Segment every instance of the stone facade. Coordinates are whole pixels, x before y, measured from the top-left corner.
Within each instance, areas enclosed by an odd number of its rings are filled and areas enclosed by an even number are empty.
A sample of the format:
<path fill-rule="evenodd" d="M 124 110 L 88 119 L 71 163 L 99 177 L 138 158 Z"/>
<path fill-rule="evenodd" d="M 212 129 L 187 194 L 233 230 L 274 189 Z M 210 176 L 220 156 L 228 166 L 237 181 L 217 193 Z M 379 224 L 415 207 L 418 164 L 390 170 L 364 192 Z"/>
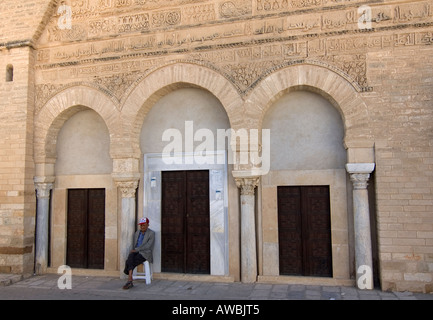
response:
<path fill-rule="evenodd" d="M 149 169 L 148 155 L 163 153 L 150 141 L 151 133 L 178 120 L 203 124 L 201 128 L 248 130 L 271 128 L 271 146 L 290 142 L 292 147 L 273 148 L 270 171 L 263 174 L 253 163 L 229 164 L 226 168 L 206 167 L 222 179 L 223 198 L 221 219 L 214 219 L 212 254 L 224 261 L 209 276 L 232 281 L 305 281 L 359 285 L 359 265 L 373 266 L 382 290 L 433 292 L 433 1 L 293 0 L 82 0 L 29 0 L 21 1 L 3 0 L 0 4 L 0 131 L 0 273 L 23 273 L 55 271 L 66 262 L 67 190 L 73 188 L 104 188 L 106 192 L 105 241 L 105 272 L 119 274 L 136 216 L 151 216 L 151 226 L 159 232 L 158 207 L 152 207 L 151 181 L 162 169 Z M 278 265 L 278 232 L 277 187 L 286 185 L 330 185 L 331 226 L 333 278 L 293 277 L 280 275 Z M 296 121 L 288 126 L 277 121 L 297 115 L 308 126 L 295 130 Z M 323 110 L 333 110 L 318 118 L 305 111 L 312 102 Z M 194 101 L 202 101 L 200 111 L 187 113 Z M 261 149 L 261 143 L 245 147 L 250 154 Z M 245 146 L 239 142 L 232 146 L 239 156 Z M 182 105 L 182 96 L 195 97 Z M 179 115 L 171 106 L 179 105 Z M 330 123 L 319 130 L 320 123 Z"/>

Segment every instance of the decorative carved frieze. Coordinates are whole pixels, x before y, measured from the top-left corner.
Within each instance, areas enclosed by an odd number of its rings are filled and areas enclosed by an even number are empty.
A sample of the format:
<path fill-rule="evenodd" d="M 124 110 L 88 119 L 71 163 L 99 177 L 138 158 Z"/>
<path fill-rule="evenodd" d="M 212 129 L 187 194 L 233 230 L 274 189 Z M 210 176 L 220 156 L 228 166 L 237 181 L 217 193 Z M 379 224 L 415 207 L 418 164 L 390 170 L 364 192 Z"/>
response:
<path fill-rule="evenodd" d="M 55 14 L 40 39 L 36 55 L 36 111 L 54 94 L 77 81 L 100 86 L 119 101 L 142 75 L 150 68 L 161 66 L 173 60 L 193 61 L 210 66 L 231 80 L 240 93 L 245 95 L 270 73 L 288 65 L 304 63 L 315 63 L 333 70 L 345 77 L 360 91 L 370 91 L 367 68 L 367 52 L 411 46 L 433 45 L 433 32 L 420 29 L 433 24 L 433 0 L 423 1 L 407 4 L 372 4 L 372 29 L 360 31 L 358 25 L 359 15 L 355 4 L 363 1 L 335 0 L 259 0 L 201 1 L 179 0 L 166 1 L 142 0 L 84 0 L 72 2 L 72 29 L 60 30 L 57 24 L 60 14 Z"/>
<path fill-rule="evenodd" d="M 190 27 L 184 32 L 194 34 L 197 29 L 204 39 L 209 38 L 206 33 L 212 34 L 217 33 L 220 38 L 228 35 L 247 36 L 251 33 L 256 36 L 297 36 L 307 34 L 313 35 L 324 34 L 328 36 L 330 32 L 346 33 L 351 32 L 360 33 L 358 6 L 352 4 L 357 2 L 361 5 L 363 1 L 337 0 L 255 0 L 255 6 L 249 1 L 232 0 L 228 1 L 210 1 L 179 6 L 180 1 L 172 1 L 166 5 L 160 4 L 159 8 L 139 5 L 132 1 L 130 5 L 117 6 L 114 0 L 85 0 L 72 2 L 71 28 L 65 28 L 59 29 L 58 20 L 63 17 L 60 13 L 55 15 L 48 24 L 47 33 L 41 37 L 40 44 L 45 45 L 55 42 L 64 42 L 88 39 L 95 37 L 99 40 L 101 36 L 110 37 L 116 36 L 120 33 L 161 32 L 168 28 L 170 32 L 185 26 Z M 433 15 L 433 0 L 407 4 L 384 5 L 376 4 L 371 6 L 371 16 L 372 28 L 369 32 L 374 32 L 383 28 L 390 29 L 410 23 L 431 23 Z M 244 25 L 244 29 L 240 33 L 236 24 L 223 24 L 229 17 Z M 282 16 L 280 11 L 287 11 L 288 15 Z M 260 16 L 266 12 L 266 19 Z M 213 24 L 207 26 L 203 24 L 208 22 Z M 299 10 L 306 7 L 312 9 L 306 10 Z M 231 26 L 236 32 L 230 30 Z M 207 31 L 203 27 L 209 27 Z M 219 26 L 216 30 L 215 25 Z"/>
<path fill-rule="evenodd" d="M 178 9 L 175 10 L 169 11 L 160 11 L 153 13 L 152 14 L 152 25 L 155 27 L 160 27 L 175 26 L 181 23 L 181 11 Z"/>
<path fill-rule="evenodd" d="M 130 32 L 142 31 L 149 30 L 150 26 L 150 21 L 149 14 L 147 13 L 143 13 L 139 14 L 135 14 L 120 16 L 118 19 L 118 28 L 117 30 L 119 33 Z"/>
<path fill-rule="evenodd" d="M 235 0 L 231 0 L 233 1 L 225 1 L 219 4 L 219 12 L 221 17 L 224 18 L 232 18 L 237 17 L 248 16 L 252 15 L 252 3 L 249 1 Z"/>
<path fill-rule="evenodd" d="M 103 77 L 94 77 L 93 82 L 106 88 L 119 100 L 125 92 L 140 75 L 140 71 L 132 71 L 134 72 L 116 74 Z"/>

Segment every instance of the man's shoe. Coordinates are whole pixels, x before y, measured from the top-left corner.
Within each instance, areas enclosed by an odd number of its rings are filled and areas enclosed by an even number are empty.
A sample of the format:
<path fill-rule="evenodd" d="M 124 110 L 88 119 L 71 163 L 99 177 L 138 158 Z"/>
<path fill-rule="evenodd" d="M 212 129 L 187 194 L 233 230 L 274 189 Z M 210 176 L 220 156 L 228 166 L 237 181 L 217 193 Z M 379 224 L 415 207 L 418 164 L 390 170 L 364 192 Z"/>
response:
<path fill-rule="evenodd" d="M 128 281 L 123 287 L 124 291 L 125 290 L 129 289 L 133 287 L 133 285 L 132 281 Z"/>

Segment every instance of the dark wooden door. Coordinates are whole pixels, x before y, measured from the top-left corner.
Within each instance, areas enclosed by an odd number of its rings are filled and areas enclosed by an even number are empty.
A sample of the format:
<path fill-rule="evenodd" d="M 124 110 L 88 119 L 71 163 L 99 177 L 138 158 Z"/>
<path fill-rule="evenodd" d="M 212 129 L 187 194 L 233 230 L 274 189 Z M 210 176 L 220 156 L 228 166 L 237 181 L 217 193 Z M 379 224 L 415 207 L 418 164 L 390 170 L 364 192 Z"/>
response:
<path fill-rule="evenodd" d="M 279 242 L 280 274 L 285 275 L 294 275 L 313 276 L 332 277 L 331 225 L 330 218 L 329 186 L 313 186 L 291 187 L 286 186 L 282 187 L 278 187 L 278 214 Z"/>
<path fill-rule="evenodd" d="M 72 190 L 68 190 L 68 201 L 67 224 L 67 265 L 76 268 L 87 268 L 87 190 L 83 189 Z"/>
<path fill-rule="evenodd" d="M 88 195 L 88 240 L 87 245 L 88 243 L 88 268 L 95 269 L 104 269 L 105 233 L 105 189 L 90 189 Z"/>
<path fill-rule="evenodd" d="M 67 227 L 67 265 L 76 268 L 104 269 L 105 229 L 105 189 L 68 189 L 68 196 Z"/>
<path fill-rule="evenodd" d="M 209 171 L 186 171 L 186 236 L 187 240 L 186 247 L 186 273 L 210 274 L 210 216 L 209 193 Z"/>
<path fill-rule="evenodd" d="M 210 227 L 209 204 L 209 171 L 205 170 L 199 171 L 172 171 L 162 172 L 162 203 L 161 207 L 162 217 L 161 229 L 162 235 L 162 257 L 161 267 L 163 272 L 168 272 L 202 274 L 210 274 Z"/>
<path fill-rule="evenodd" d="M 184 264 L 186 243 L 185 218 L 185 205 L 186 201 L 184 172 L 180 171 L 162 172 L 161 226 L 161 234 L 162 256 L 161 267 L 163 272 L 184 272 L 185 268 Z"/>
<path fill-rule="evenodd" d="M 302 231 L 301 202 L 301 197 L 300 188 L 278 187 L 278 216 L 279 250 L 279 258 L 280 274 L 285 275 L 303 275 L 303 254 Z"/>

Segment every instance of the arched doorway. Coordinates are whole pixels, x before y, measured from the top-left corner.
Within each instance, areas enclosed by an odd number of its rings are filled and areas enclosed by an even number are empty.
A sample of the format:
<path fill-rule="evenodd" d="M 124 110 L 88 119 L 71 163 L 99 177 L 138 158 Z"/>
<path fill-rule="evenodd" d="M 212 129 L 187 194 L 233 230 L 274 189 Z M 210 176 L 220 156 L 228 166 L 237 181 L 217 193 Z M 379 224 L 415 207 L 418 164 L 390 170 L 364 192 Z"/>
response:
<path fill-rule="evenodd" d="M 105 196 L 100 197 L 105 206 L 105 218 L 103 247 L 103 271 L 116 270 L 118 261 L 117 242 L 117 187 L 113 184 L 111 154 L 113 141 L 115 137 L 114 132 L 119 132 L 119 123 L 114 115 L 119 113 L 116 105 L 103 93 L 93 88 L 85 86 L 74 86 L 61 91 L 50 99 L 35 115 L 34 151 L 35 167 L 35 185 L 38 190 L 51 190 L 50 194 L 46 193 L 37 194 L 38 203 L 42 204 L 37 208 L 38 226 L 36 232 L 36 241 L 39 245 L 36 250 L 35 269 L 40 273 L 44 273 L 49 266 L 55 271 L 67 262 L 67 234 L 68 190 L 73 189 L 105 189 Z M 102 263 L 98 262 L 98 268 L 102 268 Z M 48 253 L 50 253 L 50 263 L 48 264 Z M 50 223 L 45 223 L 50 216 Z"/>
<path fill-rule="evenodd" d="M 186 86 L 167 93 L 154 104 L 144 119 L 140 137 L 140 147 L 143 154 L 143 169 L 144 181 L 142 188 L 143 214 L 150 218 L 152 228 L 156 233 L 154 256 L 154 272 L 195 273 L 225 276 L 229 274 L 228 259 L 228 168 L 226 160 L 227 144 L 222 150 L 217 142 L 218 130 L 227 130 L 230 126 L 226 112 L 218 99 L 208 91 L 200 88 Z"/>
<path fill-rule="evenodd" d="M 304 90 L 295 90 L 282 94 L 270 107 L 264 116 L 262 129 L 270 129 L 271 157 L 269 176 L 262 178 L 261 199 L 262 255 L 262 274 L 277 276 L 291 275 L 348 278 L 349 263 L 348 252 L 347 200 L 345 167 L 346 161 L 346 151 L 343 144 L 344 136 L 344 126 L 339 112 L 328 100 L 316 93 Z"/>
<path fill-rule="evenodd" d="M 111 178 L 112 168 L 112 160 L 110 156 L 110 137 L 108 129 L 102 117 L 96 111 L 83 107 L 76 107 L 75 111 L 62 125 L 56 138 L 56 161 L 54 165 L 54 171 L 56 179 L 53 193 L 52 234 L 51 238 L 52 266 L 66 264 L 73 268 L 92 269 L 105 269 L 106 251 L 112 250 L 110 246 L 106 244 L 107 236 L 106 229 L 111 227 L 105 220 L 112 220 L 113 209 L 107 203 L 106 199 L 112 196 L 115 191 Z M 112 252 L 107 255 L 112 257 Z"/>

